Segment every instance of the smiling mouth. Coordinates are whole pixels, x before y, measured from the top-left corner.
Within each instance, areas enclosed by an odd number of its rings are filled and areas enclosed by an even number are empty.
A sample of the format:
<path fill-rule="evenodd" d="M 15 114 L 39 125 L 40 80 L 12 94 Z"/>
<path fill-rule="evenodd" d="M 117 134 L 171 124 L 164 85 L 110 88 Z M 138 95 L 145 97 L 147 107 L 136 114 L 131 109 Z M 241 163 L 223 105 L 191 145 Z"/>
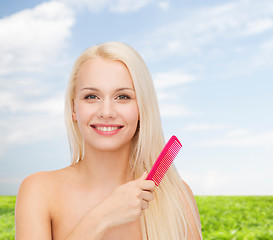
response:
<path fill-rule="evenodd" d="M 105 132 L 109 132 L 117 130 L 122 128 L 125 126 L 101 126 L 91 125 L 91 127 L 97 130 Z"/>

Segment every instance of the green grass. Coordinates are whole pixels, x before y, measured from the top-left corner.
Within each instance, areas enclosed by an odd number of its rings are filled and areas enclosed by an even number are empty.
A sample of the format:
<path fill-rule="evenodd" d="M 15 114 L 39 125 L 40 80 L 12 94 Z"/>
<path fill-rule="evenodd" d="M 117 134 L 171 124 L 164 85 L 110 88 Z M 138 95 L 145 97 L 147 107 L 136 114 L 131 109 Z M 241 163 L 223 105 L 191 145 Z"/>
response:
<path fill-rule="evenodd" d="M 273 196 L 197 196 L 196 199 L 200 214 L 202 226 L 203 238 L 205 240 L 273 240 Z M 14 239 L 15 230 L 14 223 L 14 209 L 16 198 L 15 196 L 0 196 L 0 240 L 5 240 Z"/>
<path fill-rule="evenodd" d="M 203 239 L 218 240 L 273 240 L 273 196 L 214 196 L 204 197 L 198 196 L 196 199 L 200 214 L 203 234 Z"/>
<path fill-rule="evenodd" d="M 14 213 L 16 198 L 15 196 L 14 196 L 0 196 L 0 240 L 13 240 L 15 235 Z"/>

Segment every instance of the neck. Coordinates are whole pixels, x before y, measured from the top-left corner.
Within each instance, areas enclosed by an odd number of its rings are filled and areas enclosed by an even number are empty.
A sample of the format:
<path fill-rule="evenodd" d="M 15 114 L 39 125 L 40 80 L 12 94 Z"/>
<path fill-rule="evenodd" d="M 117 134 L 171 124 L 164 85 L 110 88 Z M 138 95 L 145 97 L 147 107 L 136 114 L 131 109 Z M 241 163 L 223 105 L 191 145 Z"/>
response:
<path fill-rule="evenodd" d="M 91 149 L 86 148 L 84 158 L 79 162 L 79 166 L 81 173 L 81 175 L 88 187 L 98 187 L 103 188 L 106 190 L 114 189 L 116 187 L 133 179 L 133 174 L 129 163 L 130 145 L 121 149 L 114 151 L 102 151 Z"/>

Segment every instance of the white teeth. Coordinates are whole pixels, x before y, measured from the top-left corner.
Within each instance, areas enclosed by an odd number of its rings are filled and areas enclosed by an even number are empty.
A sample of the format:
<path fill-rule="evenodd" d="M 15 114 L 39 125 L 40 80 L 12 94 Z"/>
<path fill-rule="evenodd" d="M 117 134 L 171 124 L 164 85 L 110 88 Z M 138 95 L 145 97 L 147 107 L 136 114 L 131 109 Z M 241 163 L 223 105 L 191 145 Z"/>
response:
<path fill-rule="evenodd" d="M 118 127 L 98 127 L 100 126 L 94 128 L 97 128 L 95 129 L 106 132 L 113 131 L 118 129 Z"/>

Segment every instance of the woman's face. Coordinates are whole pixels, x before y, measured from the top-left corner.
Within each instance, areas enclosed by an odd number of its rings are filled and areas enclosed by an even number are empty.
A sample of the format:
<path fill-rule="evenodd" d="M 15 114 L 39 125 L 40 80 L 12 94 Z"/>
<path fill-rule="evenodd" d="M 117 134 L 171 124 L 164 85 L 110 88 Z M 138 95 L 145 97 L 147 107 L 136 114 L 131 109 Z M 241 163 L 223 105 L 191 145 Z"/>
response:
<path fill-rule="evenodd" d="M 132 138 L 135 134 L 139 118 L 139 113 L 136 99 L 136 95 L 130 74 L 126 66 L 121 61 L 106 60 L 100 57 L 96 57 L 87 61 L 80 66 L 76 87 L 76 93 L 74 101 L 73 120 L 77 121 L 79 129 L 84 139 L 85 145 L 87 147 L 105 151 L 114 151 L 126 146 L 129 147 Z"/>

